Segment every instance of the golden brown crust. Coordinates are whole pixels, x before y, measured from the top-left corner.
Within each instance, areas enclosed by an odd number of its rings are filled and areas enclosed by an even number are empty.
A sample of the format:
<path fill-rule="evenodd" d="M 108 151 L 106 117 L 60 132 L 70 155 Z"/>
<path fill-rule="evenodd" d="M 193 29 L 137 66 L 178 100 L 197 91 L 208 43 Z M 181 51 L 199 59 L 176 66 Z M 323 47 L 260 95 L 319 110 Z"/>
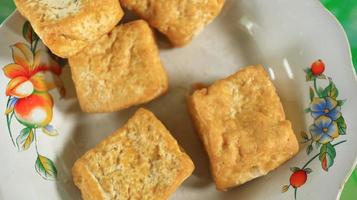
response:
<path fill-rule="evenodd" d="M 119 4 L 118 0 L 79 0 L 75 2 L 81 2 L 80 6 L 71 13 L 51 16 L 54 14 L 49 13 L 49 8 L 44 4 L 44 0 L 39 1 L 31 0 L 14 0 L 18 10 L 23 16 L 29 20 L 35 31 L 50 50 L 55 54 L 61 57 L 67 58 L 75 54 L 85 47 L 94 42 L 101 36 L 109 32 L 120 20 L 124 14 Z"/>
<path fill-rule="evenodd" d="M 216 82 L 208 88 L 197 90 L 188 100 L 188 106 L 195 125 L 199 135 L 204 144 L 210 160 L 212 174 L 218 190 L 225 190 L 231 187 L 237 186 L 257 177 L 264 175 L 276 168 L 296 154 L 299 148 L 297 140 L 289 121 L 285 119 L 285 115 L 279 98 L 271 81 L 262 66 L 250 66 L 225 79 Z"/>
<path fill-rule="evenodd" d="M 77 184 L 81 191 L 83 199 L 86 200 L 97 200 L 106 199 L 106 195 L 101 186 L 97 180 L 89 170 L 83 162 L 76 162 L 72 170 L 73 178 L 74 183 Z"/>
<path fill-rule="evenodd" d="M 135 199 L 158 200 L 166 200 L 193 171 L 194 166 L 189 156 L 182 151 L 176 141 L 164 126 L 150 111 L 143 109 L 139 109 L 134 115 L 125 125 L 88 152 L 75 162 L 72 171 L 74 183 L 81 190 L 83 199 L 88 200 L 116 199 L 118 200 Z"/>
<path fill-rule="evenodd" d="M 172 43 L 176 46 L 182 46 L 191 41 L 192 37 L 198 33 L 203 27 L 212 21 L 220 12 L 224 4 L 224 0 L 209 0 L 203 1 L 181 0 L 121 0 L 122 5 L 138 14 L 142 18 L 148 21 L 150 25 L 154 27 L 167 36 Z"/>
<path fill-rule="evenodd" d="M 158 50 L 152 30 L 144 20 L 138 20 L 117 27 L 107 35 L 103 36 L 94 44 L 87 47 L 75 56 L 69 58 L 72 74 L 80 104 L 83 111 L 88 112 L 111 112 L 127 108 L 131 106 L 148 102 L 166 92 L 168 85 L 168 81 L 166 73 L 161 63 Z"/>

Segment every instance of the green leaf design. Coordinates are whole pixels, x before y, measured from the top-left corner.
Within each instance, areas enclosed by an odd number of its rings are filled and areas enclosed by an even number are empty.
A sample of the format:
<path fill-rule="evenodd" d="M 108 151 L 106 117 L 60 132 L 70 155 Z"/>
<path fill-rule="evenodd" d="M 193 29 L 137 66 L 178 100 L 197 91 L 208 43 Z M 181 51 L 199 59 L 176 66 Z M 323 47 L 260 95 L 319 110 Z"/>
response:
<path fill-rule="evenodd" d="M 318 94 L 322 94 L 324 90 L 320 85 L 318 89 Z"/>
<path fill-rule="evenodd" d="M 345 135 L 346 133 L 347 126 L 344 118 L 342 117 L 344 116 L 340 116 L 336 121 L 336 122 L 338 126 L 340 136 L 341 135 Z"/>
<path fill-rule="evenodd" d="M 22 34 L 23 34 L 24 39 L 30 43 L 31 44 L 36 40 L 38 40 L 39 39 L 37 35 L 33 30 L 32 26 L 31 25 L 28 21 L 26 21 L 23 26 Z"/>
<path fill-rule="evenodd" d="M 337 106 L 343 106 L 345 104 L 346 100 L 337 100 Z"/>
<path fill-rule="evenodd" d="M 42 129 L 42 132 L 49 136 L 57 136 L 59 134 L 57 130 L 51 125 L 46 125 L 48 126 L 42 127 L 41 131 Z"/>
<path fill-rule="evenodd" d="M 312 87 L 310 87 L 310 92 L 309 90 L 310 98 L 311 103 L 312 102 L 315 96 L 315 93 Z"/>
<path fill-rule="evenodd" d="M 333 165 L 335 157 L 336 157 L 336 152 L 334 146 L 330 144 L 332 143 L 328 143 L 323 145 L 322 146 L 320 150 L 319 160 L 321 161 L 321 165 L 324 170 L 327 171 Z"/>
<path fill-rule="evenodd" d="M 301 169 L 297 167 L 290 167 L 290 169 L 292 172 L 296 172 L 297 171 Z"/>
<path fill-rule="evenodd" d="M 339 93 L 339 92 L 335 85 L 330 78 L 330 82 L 328 86 L 323 90 L 322 95 L 325 97 L 330 97 L 336 99 Z"/>
<path fill-rule="evenodd" d="M 306 74 L 306 81 L 312 81 L 315 77 L 312 73 L 311 69 L 309 68 L 307 68 L 304 70 Z"/>
<path fill-rule="evenodd" d="M 327 79 L 327 78 L 324 74 L 322 74 L 316 77 L 319 79 Z"/>
<path fill-rule="evenodd" d="M 20 133 L 16 140 L 17 146 L 19 150 L 19 151 L 23 151 L 29 149 L 29 148 L 32 143 L 34 139 L 34 134 L 32 128 L 26 127 Z"/>
<path fill-rule="evenodd" d="M 316 142 L 315 144 L 315 148 L 318 149 L 320 148 L 321 144 L 322 143 Z"/>
<path fill-rule="evenodd" d="M 7 115 L 13 112 L 14 111 L 14 107 L 18 100 L 18 98 L 14 97 L 10 97 L 8 100 L 7 107 L 6 105 L 5 115 Z"/>
<path fill-rule="evenodd" d="M 45 179 L 48 180 L 52 180 L 56 179 L 57 175 L 57 170 L 54 163 L 50 159 L 38 154 L 38 156 L 35 164 L 35 168 L 39 175 Z"/>
<path fill-rule="evenodd" d="M 324 144 L 326 145 L 327 153 L 331 155 L 333 159 L 336 157 L 336 151 L 334 147 L 331 143 L 326 143 L 328 144 Z"/>
<path fill-rule="evenodd" d="M 328 153 L 325 153 L 321 154 L 321 164 L 322 168 L 326 171 L 328 171 L 330 167 L 334 164 L 334 160 Z"/>
<path fill-rule="evenodd" d="M 311 155 L 309 154 L 313 151 L 313 147 L 311 143 L 310 146 L 309 144 L 306 150 L 307 155 Z"/>
<path fill-rule="evenodd" d="M 305 168 L 304 171 L 308 174 L 310 174 L 312 171 L 312 169 L 310 168 Z"/>
<path fill-rule="evenodd" d="M 7 126 L 8 132 L 10 136 L 12 142 L 15 147 L 15 142 L 13 138 L 13 135 L 11 129 L 11 125 L 12 119 L 14 115 L 14 112 L 10 112 L 12 113 L 6 114 Z"/>
<path fill-rule="evenodd" d="M 336 157 L 336 152 L 334 147 L 331 143 L 327 143 L 327 144 L 322 145 L 320 152 L 326 152 L 331 155 L 333 159 Z"/>
<path fill-rule="evenodd" d="M 287 192 L 290 186 L 291 185 L 285 185 L 283 186 L 282 187 L 281 193 L 282 192 L 283 193 Z"/>
<path fill-rule="evenodd" d="M 324 145 L 323 144 L 320 150 L 319 159 L 321 161 L 323 157 L 323 154 L 327 153 L 326 146 Z"/>
<path fill-rule="evenodd" d="M 311 111 L 311 109 L 309 108 L 307 108 L 305 109 L 304 110 L 305 113 L 310 113 Z"/>

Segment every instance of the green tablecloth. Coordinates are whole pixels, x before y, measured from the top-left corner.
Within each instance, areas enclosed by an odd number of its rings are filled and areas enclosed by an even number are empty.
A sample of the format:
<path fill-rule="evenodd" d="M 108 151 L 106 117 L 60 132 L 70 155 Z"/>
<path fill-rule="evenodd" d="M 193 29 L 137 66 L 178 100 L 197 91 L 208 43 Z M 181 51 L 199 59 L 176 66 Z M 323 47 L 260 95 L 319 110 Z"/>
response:
<path fill-rule="evenodd" d="M 339 20 L 345 29 L 349 38 L 350 46 L 351 44 L 351 49 L 353 56 L 353 60 L 356 71 L 357 71 L 357 0 L 320 0 Z M 352 174 L 344 188 L 343 192 L 341 196 L 340 200 L 353 200 L 357 199 L 357 167 Z M 10 0 L 0 0 L 0 24 L 15 8 L 14 3 Z"/>
<path fill-rule="evenodd" d="M 15 6 L 12 0 L 0 0 L 0 23 L 2 23 L 5 18 L 6 20 L 6 18 L 15 8 Z"/>
<path fill-rule="evenodd" d="M 351 47 L 351 51 L 353 56 L 353 60 L 356 71 L 357 71 L 357 17 L 357 1 L 355 0 L 321 0 L 321 1 L 338 19 L 343 26 L 348 36 Z"/>

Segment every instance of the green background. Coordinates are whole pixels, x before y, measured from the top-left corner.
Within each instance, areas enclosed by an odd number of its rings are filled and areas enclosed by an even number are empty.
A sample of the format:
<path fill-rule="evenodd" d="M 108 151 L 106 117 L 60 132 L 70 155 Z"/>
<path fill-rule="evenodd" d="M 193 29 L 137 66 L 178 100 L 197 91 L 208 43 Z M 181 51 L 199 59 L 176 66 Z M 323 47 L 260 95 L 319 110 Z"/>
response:
<path fill-rule="evenodd" d="M 356 71 L 357 71 L 357 0 L 320 0 L 338 19 L 343 26 L 347 33 L 351 47 L 351 49 L 353 56 L 353 60 Z M 344 188 L 343 192 L 341 196 L 340 200 L 357 200 L 357 167 L 352 174 Z M 16 8 L 11 0 L 0 0 L 0 23 Z"/>

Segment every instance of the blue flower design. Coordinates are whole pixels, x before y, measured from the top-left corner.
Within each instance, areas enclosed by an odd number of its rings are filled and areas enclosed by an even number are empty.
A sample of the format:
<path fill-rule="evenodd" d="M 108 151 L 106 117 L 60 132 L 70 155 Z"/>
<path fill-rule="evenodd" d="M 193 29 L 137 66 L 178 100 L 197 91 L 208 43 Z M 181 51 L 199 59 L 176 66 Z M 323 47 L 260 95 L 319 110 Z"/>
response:
<path fill-rule="evenodd" d="M 310 132 L 314 141 L 319 142 L 317 143 L 325 144 L 333 140 L 333 139 L 338 137 L 339 135 L 337 123 L 330 118 L 323 115 L 314 121 L 314 124 L 311 125 L 309 129 Z"/>
<path fill-rule="evenodd" d="M 341 110 L 340 106 L 337 105 L 337 101 L 334 99 L 330 97 L 325 97 L 323 98 L 314 98 L 310 105 L 310 108 L 312 117 L 316 119 L 320 117 L 321 116 L 325 116 L 330 118 L 333 120 L 337 120 L 341 115 Z"/>

